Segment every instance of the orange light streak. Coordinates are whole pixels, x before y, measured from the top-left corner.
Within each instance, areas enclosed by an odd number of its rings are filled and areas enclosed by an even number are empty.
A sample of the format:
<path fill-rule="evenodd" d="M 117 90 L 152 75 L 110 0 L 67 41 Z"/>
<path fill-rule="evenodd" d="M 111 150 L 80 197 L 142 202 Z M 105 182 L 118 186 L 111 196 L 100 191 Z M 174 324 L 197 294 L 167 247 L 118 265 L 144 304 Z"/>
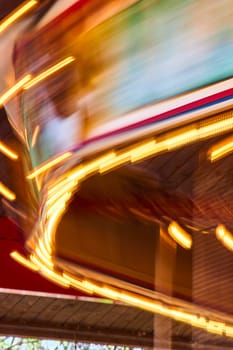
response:
<path fill-rule="evenodd" d="M 40 269 L 33 263 L 29 260 L 24 257 L 23 255 L 16 251 L 14 251 L 10 253 L 11 258 L 15 260 L 17 262 L 25 267 L 31 269 L 29 270 L 37 271 Z"/>
<path fill-rule="evenodd" d="M 231 232 L 227 230 L 225 226 L 223 225 L 218 225 L 216 229 L 216 236 L 218 240 L 220 240 L 225 247 L 230 250 L 233 251 L 233 236 Z"/>
<path fill-rule="evenodd" d="M 27 75 L 21 79 L 19 81 L 0 96 L 0 106 L 4 105 L 6 103 L 20 91 L 22 90 L 26 83 L 30 81 L 31 77 L 31 75 L 29 74 Z"/>
<path fill-rule="evenodd" d="M 2 183 L 0 181 L 0 194 L 4 196 L 7 199 L 11 201 L 14 201 L 16 198 L 16 196 L 14 192 L 13 192 L 9 189 Z"/>
<path fill-rule="evenodd" d="M 1 152 L 6 156 L 12 160 L 17 160 L 18 158 L 18 157 L 17 153 L 12 150 L 6 145 L 1 141 L 0 142 L 0 152 Z"/>
<path fill-rule="evenodd" d="M 174 221 L 170 223 L 168 227 L 168 232 L 173 239 L 181 246 L 185 249 L 191 249 L 192 245 L 192 238 L 190 234 L 189 234 L 182 228 L 180 226 L 177 222 Z"/>
<path fill-rule="evenodd" d="M 56 165 L 60 163 L 71 156 L 72 154 L 72 152 L 67 152 L 63 154 L 39 167 L 35 169 L 30 173 L 27 175 L 27 179 L 31 179 L 30 180 L 45 172 Z"/>
<path fill-rule="evenodd" d="M 29 81 L 29 82 L 24 84 L 24 89 L 27 90 L 31 88 L 47 78 L 60 70 L 66 66 L 71 63 L 75 60 L 75 57 L 71 56 L 70 56 L 66 58 L 42 72 L 40 73 Z"/>
<path fill-rule="evenodd" d="M 209 158 L 211 162 L 217 161 L 218 160 L 226 156 L 227 156 L 233 152 L 233 138 L 232 136 L 220 142 L 211 148 L 209 152 Z"/>
<path fill-rule="evenodd" d="M 20 6 L 13 12 L 8 16 L 2 20 L 2 21 L 0 24 L 0 33 L 2 33 L 13 24 L 18 20 L 24 15 L 35 7 L 38 3 L 38 1 L 36 0 L 31 0 L 27 2 Z"/>

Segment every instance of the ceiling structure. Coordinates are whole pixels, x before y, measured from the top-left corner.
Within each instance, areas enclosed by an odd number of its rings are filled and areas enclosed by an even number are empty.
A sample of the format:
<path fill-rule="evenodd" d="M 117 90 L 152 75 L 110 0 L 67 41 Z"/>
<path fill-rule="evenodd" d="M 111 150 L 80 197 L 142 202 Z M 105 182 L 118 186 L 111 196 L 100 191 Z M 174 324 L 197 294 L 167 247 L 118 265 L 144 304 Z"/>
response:
<path fill-rule="evenodd" d="M 144 311 L 127 307 L 123 305 L 115 305 L 107 303 L 102 303 L 90 301 L 76 300 L 72 298 L 60 299 L 52 297 L 45 297 L 15 294 L 0 294 L 0 303 L 1 307 L 0 316 L 0 333 L 9 334 L 14 334 L 20 336 L 41 337 L 53 339 L 65 339 L 74 341 L 85 342 L 104 343 L 135 346 L 152 347 L 153 343 L 153 315 Z"/>
<path fill-rule="evenodd" d="M 51 296 L 44 297 L 40 296 L 8 293 L 0 293 L 0 334 L 20 336 L 25 336 L 54 339 L 63 339 L 80 342 L 89 342 L 103 344 L 121 345 L 135 347 L 141 347 L 149 349 L 153 347 L 154 341 L 160 349 L 172 349 L 187 350 L 192 349 L 194 344 L 200 350 L 232 349 L 233 343 L 232 338 L 228 338 L 216 335 L 200 330 L 193 330 L 190 326 L 180 323 L 158 316 L 154 317 L 151 313 L 123 305 L 96 302 L 96 300 L 89 301 L 72 298 L 63 298 L 59 299 Z M 171 340 L 168 339 L 172 333 Z M 156 327 L 154 333 L 154 324 Z"/>

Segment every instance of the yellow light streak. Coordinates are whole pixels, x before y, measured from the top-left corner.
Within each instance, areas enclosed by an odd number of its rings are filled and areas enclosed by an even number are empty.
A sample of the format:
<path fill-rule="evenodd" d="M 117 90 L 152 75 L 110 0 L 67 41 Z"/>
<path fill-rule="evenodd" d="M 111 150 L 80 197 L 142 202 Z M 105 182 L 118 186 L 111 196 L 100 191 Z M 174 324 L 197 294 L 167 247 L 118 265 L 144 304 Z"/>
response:
<path fill-rule="evenodd" d="M 26 2 L 20 6 L 13 12 L 10 15 L 3 19 L 1 23 L 0 24 L 0 33 L 2 33 L 20 18 L 35 7 L 38 3 L 38 1 L 36 0 L 31 0 Z"/>
<path fill-rule="evenodd" d="M 99 166 L 104 163 L 113 160 L 116 155 L 116 153 L 114 152 L 110 152 L 105 155 L 100 157 L 93 161 L 87 163 L 87 165 L 85 165 L 85 170 L 88 175 L 93 172 L 98 171 Z"/>
<path fill-rule="evenodd" d="M 101 289 L 101 293 L 102 295 L 107 297 L 108 298 L 115 300 L 119 300 L 120 298 L 120 292 L 114 289 L 107 286 L 103 286 Z"/>
<path fill-rule="evenodd" d="M 206 329 L 207 323 L 208 322 L 206 318 L 202 316 L 198 317 L 200 316 L 197 317 L 196 314 L 194 318 L 193 316 L 193 319 L 191 323 L 192 326 L 204 329 Z"/>
<path fill-rule="evenodd" d="M 34 271 L 38 271 L 39 269 L 36 265 L 29 260 L 27 259 L 21 254 L 17 251 L 14 251 L 10 253 L 11 258 L 13 259 L 20 264 L 29 269 Z"/>
<path fill-rule="evenodd" d="M 110 160 L 115 157 L 115 152 L 111 152 L 88 163 L 84 166 L 79 166 L 73 170 L 72 170 L 67 174 L 65 179 L 59 181 L 49 188 L 48 193 L 48 197 L 47 204 L 52 205 L 57 197 L 58 198 L 64 193 L 68 192 L 72 192 L 72 190 L 76 189 L 80 178 L 83 181 L 86 176 L 89 175 L 94 172 L 97 172 L 101 163 Z"/>
<path fill-rule="evenodd" d="M 121 291 L 119 294 L 118 299 L 120 301 L 143 309 L 148 311 L 166 316 L 170 316 L 170 311 L 168 307 L 166 307 L 159 302 L 146 298 L 140 297 L 142 296 L 135 295 Z"/>
<path fill-rule="evenodd" d="M 37 256 L 33 255 L 31 255 L 30 258 L 34 265 L 35 264 L 38 268 L 40 273 L 47 279 L 51 281 L 56 284 L 65 288 L 69 288 L 70 286 L 68 282 L 58 273 L 57 272 L 52 270 L 45 265 L 44 260 L 43 262 L 39 260 Z"/>
<path fill-rule="evenodd" d="M 151 300 L 146 300 L 146 299 L 139 296 L 130 295 L 127 293 L 122 292 L 120 296 L 119 300 L 125 303 L 130 304 L 148 311 L 166 316 L 170 316 L 169 311 L 170 311 L 169 308 L 164 307 L 160 302 L 153 301 Z"/>
<path fill-rule="evenodd" d="M 83 279 L 82 282 L 83 287 L 89 290 L 90 290 L 90 292 L 98 294 L 99 288 L 101 287 L 99 287 L 95 284 L 85 279 Z"/>
<path fill-rule="evenodd" d="M 41 268 L 40 271 L 41 275 L 42 275 L 48 280 L 64 288 L 70 288 L 70 285 L 67 280 L 65 280 L 62 276 L 55 272 L 48 270 L 50 269 Z"/>
<path fill-rule="evenodd" d="M 0 142 L 0 153 L 1 151 L 4 155 L 13 160 L 17 160 L 18 158 L 18 157 L 17 153 L 12 150 L 6 145 L 1 141 Z"/>
<path fill-rule="evenodd" d="M 225 335 L 229 337 L 233 337 L 233 326 L 226 325 L 224 331 Z"/>
<path fill-rule="evenodd" d="M 54 273 L 50 271 L 49 272 L 44 270 L 40 270 L 41 275 L 42 275 L 47 279 L 52 282 L 62 287 L 67 289 L 70 288 L 70 285 L 63 277 L 56 273 Z"/>
<path fill-rule="evenodd" d="M 97 285 L 97 284 L 85 279 L 82 280 L 82 285 L 93 293 L 98 294 L 96 295 L 101 295 L 110 299 L 117 300 L 121 301 L 121 292 L 110 287 Z"/>
<path fill-rule="evenodd" d="M 218 240 L 220 240 L 223 245 L 228 249 L 232 251 L 233 251 L 233 236 L 231 232 L 227 230 L 227 228 L 223 225 L 218 225 L 216 229 L 216 236 Z"/>
<path fill-rule="evenodd" d="M 132 155 L 131 159 L 132 163 L 137 162 L 135 161 L 140 161 L 145 159 L 159 154 L 163 152 L 167 151 L 167 146 L 166 141 L 161 141 L 156 143 L 155 142 L 154 148 L 152 148 L 139 156 Z"/>
<path fill-rule="evenodd" d="M 68 158 L 72 155 L 72 152 L 67 152 L 65 153 L 50 161 L 49 161 L 43 165 L 37 168 L 36 168 L 31 172 L 27 175 L 27 179 L 32 179 L 39 175 L 40 175 L 48 170 L 53 167 L 57 165 L 63 161 Z"/>
<path fill-rule="evenodd" d="M 42 260 L 41 260 L 39 256 L 35 254 L 31 254 L 33 255 L 30 255 L 30 260 L 33 264 L 37 266 L 40 271 L 43 270 L 47 272 L 53 272 L 53 267 L 55 266 L 50 267 L 46 266 L 46 261 Z"/>
<path fill-rule="evenodd" d="M 191 313 L 180 311 L 182 310 L 173 309 L 173 308 L 168 312 L 170 312 L 170 316 L 174 319 L 177 320 L 191 324 L 195 323 L 193 322 L 198 322 L 197 317 L 197 316 Z"/>
<path fill-rule="evenodd" d="M 227 156 L 233 152 L 233 138 L 232 136 L 220 142 L 211 148 L 209 152 L 209 158 L 211 162 L 217 161 L 218 160 L 226 156 Z"/>
<path fill-rule="evenodd" d="M 222 335 L 224 331 L 226 326 L 225 325 L 224 323 L 210 320 L 207 324 L 206 328 L 208 332 L 220 335 Z"/>
<path fill-rule="evenodd" d="M 66 202 L 65 202 L 62 200 L 60 200 L 59 203 L 56 203 L 56 207 L 53 207 L 53 210 L 51 210 L 51 214 L 48 218 L 47 229 L 48 241 L 51 248 L 52 249 L 54 243 L 55 237 L 56 229 L 63 214 L 66 208 Z"/>
<path fill-rule="evenodd" d="M 36 248 L 35 253 L 41 261 L 43 261 L 46 265 L 48 267 L 52 269 L 54 266 L 53 262 L 51 261 L 51 257 L 48 255 L 46 250 L 43 245 L 40 244 L 40 245 L 36 247 L 38 248 Z"/>
<path fill-rule="evenodd" d="M 233 129 L 233 117 L 221 119 L 219 121 L 219 117 L 213 121 L 206 125 L 205 121 L 201 124 L 205 124 L 201 126 L 199 130 L 199 137 L 200 139 L 207 138 L 211 136 L 214 136 Z"/>
<path fill-rule="evenodd" d="M 95 293 L 111 299 L 120 301 L 125 303 L 129 303 L 132 305 L 142 308 L 151 312 L 154 312 L 162 314 L 165 316 L 171 316 L 170 309 L 163 306 L 160 302 L 152 301 L 149 299 L 143 298 L 132 294 L 126 293 L 121 290 L 114 289 L 110 287 L 106 286 L 99 286 L 92 282 L 85 279 L 81 280 L 80 282 L 77 278 L 66 273 L 63 273 L 63 276 L 69 280 L 73 286 L 77 288 L 81 288 L 90 292 L 88 293 Z M 183 317 L 187 314 L 182 312 Z"/>
<path fill-rule="evenodd" d="M 168 227 L 168 232 L 173 239 L 181 246 L 185 249 L 191 249 L 192 245 L 192 238 L 190 234 L 189 234 L 182 228 L 180 226 L 177 222 L 174 221 L 170 223 Z"/>
<path fill-rule="evenodd" d="M 89 294 L 92 295 L 93 293 L 93 291 L 88 289 L 83 286 L 83 282 L 74 277 L 67 273 L 63 273 L 63 275 L 62 275 L 65 280 L 67 280 L 70 285 L 71 286 L 77 289 L 84 291 L 84 292 Z"/>
<path fill-rule="evenodd" d="M 194 141 L 198 139 L 198 130 L 194 128 L 190 130 L 185 130 L 181 132 L 176 132 L 178 133 L 173 136 L 166 138 L 167 150 L 170 151 L 179 147 L 185 145 Z"/>
<path fill-rule="evenodd" d="M 70 198 L 71 194 L 70 189 L 72 189 L 71 185 L 73 185 L 74 184 L 70 184 L 70 186 L 65 185 L 58 191 L 51 196 L 49 198 L 46 203 L 47 207 L 50 209 L 52 209 L 53 205 L 62 198 L 69 200 L 68 199 Z M 49 214 L 48 215 L 49 217 Z"/>
<path fill-rule="evenodd" d="M 124 153 L 117 155 L 113 158 L 109 160 L 105 161 L 102 162 L 99 167 L 99 171 L 101 174 L 113 169 L 130 161 L 130 155 L 128 152 L 124 152 Z"/>
<path fill-rule="evenodd" d="M 68 174 L 67 179 L 63 183 L 68 185 L 69 182 L 69 184 L 73 181 L 75 181 L 77 183 L 78 180 L 80 179 L 84 180 L 86 176 L 88 173 L 87 165 L 86 164 L 84 168 L 81 164 L 81 166 L 79 166 L 69 173 Z M 93 170 L 94 172 L 94 164 L 91 171 L 90 169 L 90 174 Z"/>
<path fill-rule="evenodd" d="M 48 208 L 47 213 L 47 218 L 49 219 L 55 216 L 60 215 L 55 213 L 58 213 L 63 212 L 65 210 L 67 201 L 68 201 L 71 195 L 71 193 L 66 193 L 62 195 L 61 195 L 59 199 Z"/>
<path fill-rule="evenodd" d="M 49 68 L 40 73 L 29 81 L 29 82 L 24 85 L 24 89 L 27 90 L 31 88 L 47 78 L 57 72 L 71 63 L 75 60 L 75 57 L 71 56 L 69 56 L 67 57 Z"/>
<path fill-rule="evenodd" d="M 98 158 L 89 162 L 84 166 L 82 165 L 75 169 L 71 171 L 71 172 L 68 176 L 69 181 L 72 180 L 76 180 L 76 181 L 80 179 L 82 180 L 88 175 L 89 175 L 94 172 L 98 171 L 100 166 L 106 162 L 110 161 L 116 157 L 116 153 L 114 152 L 110 152 L 106 154 L 105 155 Z"/>
<path fill-rule="evenodd" d="M 66 288 L 70 288 L 70 286 L 68 282 L 61 276 L 57 274 L 53 273 L 50 272 L 50 273 L 43 271 L 45 270 L 40 270 L 41 275 L 43 276 L 48 280 L 56 284 L 61 287 Z"/>
<path fill-rule="evenodd" d="M 135 161 L 143 159 L 151 155 L 152 154 L 154 154 L 156 145 L 156 141 L 154 139 L 152 140 L 147 141 L 141 145 L 132 147 L 129 151 L 130 154 L 131 162 L 135 162 Z"/>
<path fill-rule="evenodd" d="M 71 180 L 69 175 L 69 177 L 63 180 L 61 180 L 58 182 L 57 182 L 50 187 L 49 186 L 48 193 L 48 204 L 53 203 L 53 199 L 59 192 L 59 197 L 61 192 L 68 192 L 72 191 L 73 188 L 78 185 L 78 180 Z"/>
<path fill-rule="evenodd" d="M 38 247 L 43 257 L 45 258 L 50 262 L 51 262 L 52 256 L 51 257 L 51 252 L 50 248 L 49 251 L 44 243 L 44 242 L 41 238 L 38 240 L 38 244 L 37 249 Z"/>
<path fill-rule="evenodd" d="M 21 79 L 14 85 L 6 91 L 0 96 L 0 106 L 4 105 L 5 104 L 12 98 L 20 91 L 21 91 L 23 87 L 24 87 L 26 83 L 30 81 L 31 77 L 31 75 L 29 74 L 27 75 Z"/>
<path fill-rule="evenodd" d="M 43 231 L 44 231 L 43 241 L 44 245 L 45 248 L 50 256 L 51 256 L 52 252 L 52 250 L 53 246 L 50 238 L 50 234 L 47 229 L 46 227 Z"/>
<path fill-rule="evenodd" d="M 2 183 L 0 181 L 0 194 L 4 196 L 4 197 L 10 201 L 14 201 L 16 198 L 16 196 L 14 192 L 13 192 L 9 189 Z"/>

